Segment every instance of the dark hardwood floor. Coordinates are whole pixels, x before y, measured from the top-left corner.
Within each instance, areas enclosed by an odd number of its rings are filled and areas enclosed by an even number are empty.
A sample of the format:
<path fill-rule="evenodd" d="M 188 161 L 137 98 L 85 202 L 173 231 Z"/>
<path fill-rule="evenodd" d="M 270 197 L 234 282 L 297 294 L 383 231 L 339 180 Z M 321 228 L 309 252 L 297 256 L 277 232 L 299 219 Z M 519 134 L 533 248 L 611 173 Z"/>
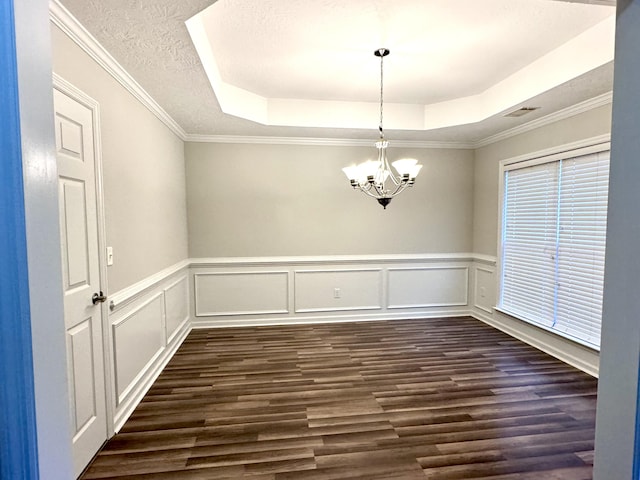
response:
<path fill-rule="evenodd" d="M 597 380 L 472 318 L 452 318 L 291 326 L 193 330 L 120 432 L 106 444 L 82 478 L 141 479 L 248 479 L 253 480 L 318 479 L 402 479 L 591 480 Z"/>

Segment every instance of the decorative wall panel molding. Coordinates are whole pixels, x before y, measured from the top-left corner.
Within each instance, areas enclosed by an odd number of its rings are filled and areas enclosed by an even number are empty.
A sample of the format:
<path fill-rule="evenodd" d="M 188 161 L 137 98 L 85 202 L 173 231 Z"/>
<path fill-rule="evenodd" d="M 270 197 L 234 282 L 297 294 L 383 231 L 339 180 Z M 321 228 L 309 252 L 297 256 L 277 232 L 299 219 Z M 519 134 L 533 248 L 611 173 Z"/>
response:
<path fill-rule="evenodd" d="M 383 308 L 382 293 L 382 269 L 307 270 L 295 270 L 295 313 L 344 311 L 361 310 L 375 310 Z"/>
<path fill-rule="evenodd" d="M 140 402 L 149 389 L 185 339 L 191 330 L 191 326 L 187 321 L 176 333 L 171 343 L 166 346 L 155 358 L 153 362 L 149 363 L 146 367 L 139 375 L 136 382 L 128 392 L 116 409 L 114 419 L 114 430 L 117 432 L 121 428 Z"/>
<path fill-rule="evenodd" d="M 113 373 L 118 395 L 114 421 L 116 431 L 122 426 L 192 328 L 331 322 L 389 320 L 404 318 L 423 318 L 470 315 L 571 364 L 593 375 L 598 375 L 598 357 L 596 353 L 517 321 L 491 309 L 495 301 L 495 257 L 469 254 L 443 254 L 439 255 L 306 257 L 291 257 L 239 259 L 193 259 L 164 270 L 114 295 L 119 304 L 110 316 L 113 331 Z M 198 294 L 201 302 L 212 315 L 196 316 L 194 308 Z M 150 340 L 141 350 L 137 341 L 141 334 Z M 221 293 L 226 287 L 224 303 L 216 303 Z M 370 310 L 358 310 L 364 305 L 377 307 Z M 335 288 L 340 288 L 340 298 L 334 298 Z M 257 293 L 257 297 L 245 296 L 247 292 Z M 206 298 L 207 292 L 214 293 L 214 297 Z"/>
<path fill-rule="evenodd" d="M 495 269 L 492 267 L 478 265 L 475 266 L 474 285 L 473 291 L 474 293 L 474 306 L 487 313 L 492 314 L 493 312 L 493 308 L 496 304 L 495 291 L 496 284 Z"/>
<path fill-rule="evenodd" d="M 114 349 L 115 377 L 117 400 L 117 405 L 121 404 L 123 400 L 149 365 L 162 350 L 164 343 L 164 330 L 163 325 L 164 307 L 161 293 L 152 298 L 120 318 L 112 322 L 112 334 Z"/>
<path fill-rule="evenodd" d="M 164 298 L 165 316 L 166 320 L 165 325 L 165 336 L 167 343 L 170 343 L 179 331 L 181 326 L 188 322 L 189 318 L 189 285 L 188 276 L 184 275 L 163 290 L 164 294 Z"/>
<path fill-rule="evenodd" d="M 114 380 L 115 430 L 121 427 L 192 328 L 331 322 L 387 320 L 406 318 L 426 318 L 470 315 L 594 375 L 598 372 L 598 354 L 494 311 L 496 282 L 495 257 L 469 254 L 252 258 L 248 259 L 192 259 L 165 270 L 113 295 L 118 302 L 110 316 L 113 350 L 112 376 Z M 339 298 L 335 298 L 337 287 Z"/>
<path fill-rule="evenodd" d="M 110 311 L 109 320 L 111 327 L 112 363 L 111 368 L 114 396 L 112 400 L 114 411 L 114 428 L 116 432 L 121 427 L 191 330 L 190 313 L 189 262 L 184 261 L 150 276 L 111 296 L 115 307 Z"/>
<path fill-rule="evenodd" d="M 194 278 L 194 289 L 195 313 L 196 317 L 207 316 L 253 315 L 259 314 L 263 315 L 289 313 L 288 293 L 289 271 L 228 271 L 223 272 L 195 273 Z"/>
<path fill-rule="evenodd" d="M 191 296 L 195 314 L 193 327 L 215 327 L 245 325 L 350 321 L 377 319 L 412 318 L 469 314 L 469 267 L 476 257 L 468 253 L 446 254 L 372 255 L 305 257 L 212 258 L 190 259 L 193 292 Z M 490 263 L 492 258 L 486 257 L 479 260 Z M 284 278 L 293 280 L 287 283 Z"/>
<path fill-rule="evenodd" d="M 468 266 L 429 266 L 423 267 L 390 268 L 387 273 L 388 277 L 388 297 L 387 308 L 391 309 L 408 308 L 425 308 L 455 306 L 464 306 L 468 304 Z"/>

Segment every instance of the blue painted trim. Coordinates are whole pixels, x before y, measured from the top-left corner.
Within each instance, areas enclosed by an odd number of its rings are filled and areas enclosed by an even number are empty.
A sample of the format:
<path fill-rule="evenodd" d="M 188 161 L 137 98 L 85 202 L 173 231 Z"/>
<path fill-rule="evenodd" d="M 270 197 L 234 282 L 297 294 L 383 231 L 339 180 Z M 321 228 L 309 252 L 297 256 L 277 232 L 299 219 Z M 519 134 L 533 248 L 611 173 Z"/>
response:
<path fill-rule="evenodd" d="M 0 164 L 0 257 L 0 378 L 0 478 L 32 480 L 38 479 L 37 434 L 35 416 L 35 402 L 27 260 L 25 219 L 17 67 L 14 15 L 14 0 L 0 1 L 0 70 L 2 77 L 0 84 L 0 150 L 2 157 Z"/>
<path fill-rule="evenodd" d="M 638 381 L 636 397 L 636 408 L 635 429 L 635 433 L 633 449 L 634 455 L 633 461 L 632 480 L 640 480 L 640 370 L 639 368 L 638 377 Z"/>

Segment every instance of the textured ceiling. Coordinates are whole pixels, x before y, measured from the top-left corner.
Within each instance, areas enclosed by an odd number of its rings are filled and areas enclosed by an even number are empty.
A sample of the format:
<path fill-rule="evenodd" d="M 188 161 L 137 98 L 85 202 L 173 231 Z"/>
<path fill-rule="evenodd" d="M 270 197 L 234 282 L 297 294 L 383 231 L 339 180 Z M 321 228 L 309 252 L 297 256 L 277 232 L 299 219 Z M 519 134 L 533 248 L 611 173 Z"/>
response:
<path fill-rule="evenodd" d="M 429 104 L 480 93 L 610 16 L 613 12 L 607 7 L 536 0 L 288 0 L 218 0 L 210 9 L 208 17 L 209 39 L 223 80 L 266 97 L 370 102 L 378 99 L 379 61 L 372 55 L 375 48 L 388 47 L 392 54 L 385 59 L 385 97 L 389 102 Z"/>
<path fill-rule="evenodd" d="M 308 1 L 264 2 L 241 0 L 220 0 L 229 21 L 220 26 L 218 43 L 223 74 L 238 79 L 243 86 L 281 95 L 283 87 L 289 95 L 369 101 L 377 91 L 376 67 L 359 67 L 373 58 L 371 52 L 380 38 L 372 39 L 373 32 L 386 31 L 390 36 L 403 21 L 412 26 L 402 45 L 422 49 L 414 31 L 421 24 L 415 11 L 395 11 L 391 5 L 401 6 L 401 0 L 312 1 L 341 15 L 340 28 L 361 42 L 351 49 L 332 44 L 333 30 L 327 19 L 315 26 L 303 7 Z M 60 0 L 78 20 L 188 134 L 339 138 L 373 138 L 369 129 L 339 129 L 266 126 L 223 113 L 191 41 L 184 21 L 213 4 L 213 0 L 109 0 Z M 454 76 L 433 78 L 429 68 L 418 68 L 399 55 L 393 74 L 384 94 L 396 101 L 436 101 L 457 95 L 450 90 L 455 85 L 467 93 L 481 90 L 505 72 L 520 68 L 608 15 L 603 7 L 546 0 L 508 0 L 522 5 L 523 11 L 509 10 L 497 16 L 481 8 L 485 0 L 472 0 L 477 9 L 464 22 L 476 19 L 475 36 L 485 27 L 491 39 L 490 49 L 481 53 L 473 49 L 473 35 L 459 45 L 454 68 L 449 63 L 446 69 Z M 612 64 L 607 64 L 530 100 L 542 109 L 519 119 L 496 117 L 474 124 L 423 131 L 394 131 L 392 138 L 410 140 L 473 142 L 612 90 Z M 295 64 L 306 51 L 324 61 L 320 65 L 328 73 L 299 72 Z M 469 11 L 467 0 L 446 0 L 451 9 L 442 11 L 452 19 L 461 18 L 463 5 Z M 517 49 L 504 57 L 500 56 L 500 44 L 509 44 L 518 31 L 526 32 Z M 425 22 L 424 29 L 439 32 L 449 46 L 453 37 L 442 28 L 443 17 L 432 23 Z M 345 11 L 345 5 L 360 7 L 369 20 L 364 22 L 351 21 L 354 10 Z M 368 56 L 351 70 L 348 52 L 360 54 L 366 50 Z M 541 32 L 526 28 L 542 19 L 549 29 Z M 289 85 L 281 79 L 288 70 L 299 82 Z M 547 5 L 557 5 L 556 15 L 543 9 Z M 446 63 L 447 57 L 432 60 L 432 65 Z M 580 9 L 580 22 L 572 12 L 572 6 Z M 484 78 L 475 78 L 474 70 L 483 70 Z M 587 1 L 578 3 L 612 4 L 606 1 Z M 470 70 L 461 73 L 466 57 Z M 278 40 L 277 49 L 269 39 Z M 337 61 L 334 68 L 329 67 L 331 60 Z"/>

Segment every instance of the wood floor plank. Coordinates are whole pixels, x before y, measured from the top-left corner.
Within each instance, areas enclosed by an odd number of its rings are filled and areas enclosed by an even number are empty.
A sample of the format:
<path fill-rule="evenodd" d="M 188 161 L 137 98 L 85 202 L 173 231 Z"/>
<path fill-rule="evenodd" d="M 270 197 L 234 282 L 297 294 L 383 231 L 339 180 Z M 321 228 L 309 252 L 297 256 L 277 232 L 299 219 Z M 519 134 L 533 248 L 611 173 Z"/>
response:
<path fill-rule="evenodd" d="M 84 474 L 82 479 L 183 480 L 219 479 L 276 480 L 392 480 L 396 479 L 591 480 L 597 380 L 470 317 L 330 324 L 193 330 L 118 434 L 107 443 Z"/>

